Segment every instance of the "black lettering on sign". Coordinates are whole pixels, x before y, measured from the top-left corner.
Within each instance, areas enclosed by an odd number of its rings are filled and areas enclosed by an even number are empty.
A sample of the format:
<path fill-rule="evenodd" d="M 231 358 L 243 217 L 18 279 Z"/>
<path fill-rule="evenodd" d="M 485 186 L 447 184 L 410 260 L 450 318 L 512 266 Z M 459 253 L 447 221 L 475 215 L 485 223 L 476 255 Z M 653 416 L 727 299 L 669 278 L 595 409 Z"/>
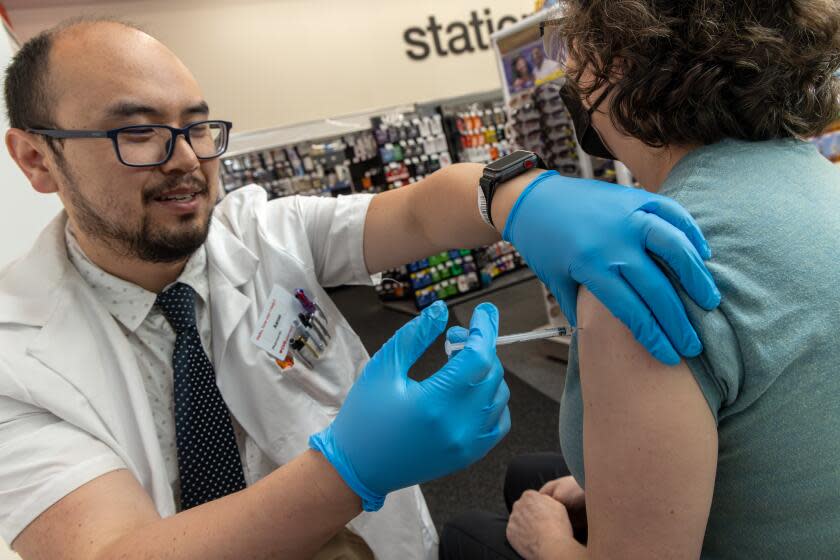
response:
<path fill-rule="evenodd" d="M 490 37 L 494 32 L 519 21 L 515 15 L 505 15 L 495 20 L 489 7 L 480 11 L 472 10 L 467 21 L 453 21 L 444 25 L 433 15 L 429 15 L 425 27 L 417 26 L 410 27 L 403 32 L 403 40 L 410 47 L 404 51 L 411 60 L 420 61 L 427 60 L 432 53 L 440 57 L 455 56 L 488 50 L 491 46 Z M 521 18 L 528 18 L 527 14 Z"/>
<path fill-rule="evenodd" d="M 414 60 L 424 60 L 430 55 L 430 49 L 428 45 L 423 39 L 425 38 L 426 34 L 424 30 L 418 27 L 412 27 L 407 29 L 406 29 L 403 35 L 405 42 L 411 47 L 418 50 L 409 49 L 405 51 L 408 57 Z"/>
<path fill-rule="evenodd" d="M 483 21 L 478 15 L 476 11 L 471 12 L 470 24 L 473 28 L 475 32 L 478 48 L 482 50 L 485 50 L 489 48 L 489 44 L 485 43 L 482 36 L 482 25 Z M 489 12 L 489 10 L 485 10 L 485 14 Z M 489 42 L 489 35 L 488 40 Z"/>
<path fill-rule="evenodd" d="M 474 47 L 473 47 L 467 26 L 460 22 L 453 22 L 447 26 L 446 31 L 450 36 L 448 44 L 450 52 L 454 54 L 462 54 L 466 52 L 474 52 Z"/>
<path fill-rule="evenodd" d="M 434 16 L 429 16 L 429 23 L 427 30 L 432 34 L 436 52 L 439 56 L 444 57 L 449 54 L 443 47 L 441 43 L 440 31 L 444 28 L 439 24 Z"/>

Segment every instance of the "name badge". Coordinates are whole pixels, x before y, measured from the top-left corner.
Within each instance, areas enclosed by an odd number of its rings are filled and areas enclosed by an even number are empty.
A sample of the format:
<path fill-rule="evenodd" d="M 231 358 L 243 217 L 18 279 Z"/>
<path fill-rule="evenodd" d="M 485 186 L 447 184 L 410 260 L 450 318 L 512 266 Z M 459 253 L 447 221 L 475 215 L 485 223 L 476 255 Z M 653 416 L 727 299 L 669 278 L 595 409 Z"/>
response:
<path fill-rule="evenodd" d="M 297 329 L 297 322 L 299 311 L 299 305 L 295 297 L 289 292 L 280 287 L 275 285 L 263 310 L 260 314 L 256 330 L 251 339 L 253 343 L 281 362 L 285 362 L 289 354 L 291 343 Z"/>

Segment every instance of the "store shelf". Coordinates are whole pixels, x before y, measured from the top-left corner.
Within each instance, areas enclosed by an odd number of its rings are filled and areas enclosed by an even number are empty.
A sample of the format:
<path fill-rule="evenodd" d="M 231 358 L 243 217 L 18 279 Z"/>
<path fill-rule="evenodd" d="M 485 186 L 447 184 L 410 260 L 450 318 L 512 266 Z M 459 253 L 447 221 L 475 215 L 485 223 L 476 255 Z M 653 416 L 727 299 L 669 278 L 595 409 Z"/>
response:
<path fill-rule="evenodd" d="M 393 113 L 413 111 L 414 105 L 407 105 L 356 113 L 333 118 L 311 121 L 294 125 L 260 130 L 251 132 L 231 134 L 229 149 L 225 156 L 229 158 L 253 152 L 261 151 L 279 146 L 293 145 L 303 142 L 314 142 L 318 140 L 369 130 L 371 126 L 370 122 L 372 117 Z"/>
<path fill-rule="evenodd" d="M 492 293 L 529 281 L 535 278 L 534 274 L 528 267 L 507 273 L 495 279 L 489 286 L 482 289 L 459 296 L 444 300 L 446 304 L 450 307 L 467 303 L 474 300 L 481 299 Z M 381 304 L 388 309 L 408 315 L 415 316 L 419 314 L 416 305 L 413 301 L 408 300 L 406 301 L 385 301 Z"/>

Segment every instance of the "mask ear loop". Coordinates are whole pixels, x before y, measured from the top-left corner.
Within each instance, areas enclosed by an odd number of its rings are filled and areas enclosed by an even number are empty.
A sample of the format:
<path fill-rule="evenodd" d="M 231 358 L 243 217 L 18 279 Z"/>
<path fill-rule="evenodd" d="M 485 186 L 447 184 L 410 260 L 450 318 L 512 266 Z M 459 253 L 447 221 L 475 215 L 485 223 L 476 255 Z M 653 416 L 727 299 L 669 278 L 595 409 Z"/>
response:
<path fill-rule="evenodd" d="M 604 91 L 590 108 L 587 112 L 591 121 L 591 116 L 606 99 L 611 91 L 612 87 L 610 86 L 605 89 Z"/>
<path fill-rule="evenodd" d="M 601 144 L 606 148 L 606 152 L 612 155 L 611 159 L 617 159 L 614 154 L 607 145 L 600 133 L 592 124 L 592 115 L 606 99 L 612 90 L 612 86 L 608 86 L 587 112 L 588 116 L 589 126 L 601 140 Z"/>

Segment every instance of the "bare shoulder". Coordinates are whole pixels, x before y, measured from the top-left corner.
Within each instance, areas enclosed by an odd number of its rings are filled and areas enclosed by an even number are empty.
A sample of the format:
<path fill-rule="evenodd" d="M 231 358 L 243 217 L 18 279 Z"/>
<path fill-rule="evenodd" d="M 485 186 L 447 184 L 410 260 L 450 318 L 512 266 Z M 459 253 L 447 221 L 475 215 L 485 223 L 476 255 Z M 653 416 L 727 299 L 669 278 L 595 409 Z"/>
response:
<path fill-rule="evenodd" d="M 586 356 L 587 360 L 597 360 L 598 364 L 605 365 L 622 363 L 626 367 L 643 367 L 655 370 L 668 368 L 653 358 L 645 348 L 637 342 L 628 328 L 616 317 L 587 289 L 582 287 L 578 296 L 578 324 L 581 328 L 578 334 L 578 341 L 581 356 Z"/>

